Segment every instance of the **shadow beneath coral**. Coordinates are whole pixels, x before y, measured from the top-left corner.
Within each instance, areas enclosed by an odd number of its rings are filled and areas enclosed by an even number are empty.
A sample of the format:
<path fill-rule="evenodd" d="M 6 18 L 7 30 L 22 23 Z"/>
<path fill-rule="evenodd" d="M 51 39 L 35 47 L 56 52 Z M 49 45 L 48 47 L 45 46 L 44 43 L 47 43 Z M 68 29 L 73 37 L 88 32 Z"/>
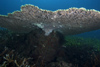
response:
<path fill-rule="evenodd" d="M 21 66 L 26 67 L 24 66 L 39 67 L 94 67 L 99 67 L 100 59 L 100 51 L 94 51 L 98 48 L 95 48 L 95 50 L 93 45 L 88 45 L 91 43 L 87 43 L 86 40 L 78 38 L 79 39 L 70 38 L 72 39 L 67 39 L 60 33 L 56 31 L 53 31 L 50 35 L 46 36 L 45 37 L 45 33 L 41 30 L 43 29 L 38 28 L 36 29 L 35 29 L 29 33 L 16 33 L 9 31 L 2 31 L 0 34 L 3 37 L 0 37 L 0 66 L 3 67 L 3 66 L 10 67 L 17 67 Z M 5 51 L 4 49 L 5 46 Z M 10 49 L 7 49 L 8 48 Z"/>

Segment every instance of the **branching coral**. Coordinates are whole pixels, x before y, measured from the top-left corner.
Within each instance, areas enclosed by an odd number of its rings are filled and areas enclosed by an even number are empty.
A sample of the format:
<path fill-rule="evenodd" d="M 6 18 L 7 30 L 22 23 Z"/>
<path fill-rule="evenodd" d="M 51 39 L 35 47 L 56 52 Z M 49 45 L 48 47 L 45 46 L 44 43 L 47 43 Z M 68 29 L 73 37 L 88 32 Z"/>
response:
<path fill-rule="evenodd" d="M 0 66 L 1 67 L 28 67 L 33 66 L 34 67 L 36 65 L 32 64 L 34 65 L 29 65 L 28 62 L 28 60 L 32 59 L 30 58 L 20 58 L 19 55 L 14 53 L 14 50 L 10 51 L 7 49 L 5 49 L 0 55 L 0 63 L 3 62 Z"/>

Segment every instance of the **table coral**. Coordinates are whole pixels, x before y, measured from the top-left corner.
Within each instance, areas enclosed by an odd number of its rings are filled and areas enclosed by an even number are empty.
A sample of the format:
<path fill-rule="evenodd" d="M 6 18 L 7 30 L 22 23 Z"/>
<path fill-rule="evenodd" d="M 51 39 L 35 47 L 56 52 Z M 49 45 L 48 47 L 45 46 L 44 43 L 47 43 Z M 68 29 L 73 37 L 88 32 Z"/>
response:
<path fill-rule="evenodd" d="M 70 8 L 66 10 L 60 10 L 54 11 L 44 10 L 37 7 L 33 5 L 25 5 L 23 6 L 22 6 L 20 11 L 16 11 L 12 13 L 10 13 L 6 16 L 1 15 L 0 18 L 0 26 L 14 31 L 21 32 L 29 32 L 36 28 L 37 27 L 38 27 L 45 31 L 45 35 L 49 35 L 53 30 L 61 32 L 61 33 L 66 35 L 77 34 L 90 31 L 100 29 L 100 12 L 95 10 L 87 10 L 84 8 Z"/>

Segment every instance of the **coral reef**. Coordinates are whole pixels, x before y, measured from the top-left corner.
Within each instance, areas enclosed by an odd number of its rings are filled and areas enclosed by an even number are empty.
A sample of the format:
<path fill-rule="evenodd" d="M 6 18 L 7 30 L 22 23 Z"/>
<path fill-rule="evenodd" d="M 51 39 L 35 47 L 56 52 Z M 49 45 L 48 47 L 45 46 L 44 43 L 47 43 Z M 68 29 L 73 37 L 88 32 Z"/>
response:
<path fill-rule="evenodd" d="M 96 39 L 84 38 L 72 36 L 67 36 L 64 38 L 63 37 L 63 35 L 62 35 L 58 32 L 53 31 L 50 35 L 46 36 L 45 37 L 45 33 L 42 29 L 38 28 L 28 33 L 24 34 L 20 33 L 16 33 L 9 31 L 6 30 L 0 33 L 2 35 L 3 35 L 1 39 L 0 43 L 0 66 L 3 67 L 3 66 L 10 67 L 21 67 L 21 66 L 25 67 L 25 65 L 33 67 L 53 67 L 57 66 L 60 67 L 67 67 L 65 66 L 74 67 L 98 67 L 100 62 L 99 59 L 100 55 L 100 40 Z M 6 48 L 3 52 L 3 50 L 5 46 L 9 48 L 9 50 Z M 25 62 L 25 64 L 21 64 L 24 62 Z M 1 41 L 4 40 L 4 43 Z M 4 36 L 4 39 L 2 39 L 3 38 Z M 66 40 L 62 40 L 64 39 L 65 39 Z M 8 33 L 10 34 L 7 34 Z"/>
<path fill-rule="evenodd" d="M 99 11 L 91 10 L 87 10 L 83 8 L 72 8 L 65 10 L 50 11 L 39 9 L 38 7 L 31 5 L 26 5 L 21 7 L 21 11 L 16 11 L 12 13 L 10 13 L 6 16 L 0 15 L 0 66 L 3 67 L 57 67 L 96 67 L 100 66 L 100 59 L 99 61 L 100 53 L 100 40 L 94 40 L 79 38 L 75 38 L 65 37 L 65 35 L 68 35 L 81 33 L 90 31 L 98 29 L 100 29 L 100 13 Z M 3 49 L 5 46 L 9 48 L 9 50 L 6 48 L 3 52 Z M 16 51 L 15 53 L 13 52 Z"/>
<path fill-rule="evenodd" d="M 0 54 L 0 67 L 28 67 L 33 66 L 34 67 L 35 65 L 36 64 L 30 65 L 29 64 L 29 60 L 32 58 L 28 58 L 20 57 L 16 52 L 15 54 L 14 50 L 10 50 L 6 47 L 4 51 Z"/>
<path fill-rule="evenodd" d="M 83 8 L 70 8 L 66 10 L 65 10 L 49 11 L 40 9 L 37 7 L 33 5 L 25 5 L 21 7 L 21 11 L 16 11 L 12 13 L 10 13 L 6 16 L 1 15 L 0 18 L 0 26 L 8 29 L 11 30 L 18 32 L 23 32 L 21 33 L 25 32 L 23 33 L 27 32 L 26 33 L 31 31 L 37 28 L 38 27 L 42 29 L 44 32 L 45 30 L 45 35 L 49 35 L 53 30 L 55 31 L 59 31 L 61 33 L 66 35 L 77 34 L 90 31 L 100 29 L 100 12 L 95 10 L 87 10 Z"/>
<path fill-rule="evenodd" d="M 33 30 L 29 33 L 28 34 L 16 33 L 11 33 L 11 34 L 10 38 L 8 34 L 8 41 L 7 39 L 6 43 L 2 43 L 0 46 L 1 46 L 1 48 L 5 46 L 6 46 L 11 49 L 13 49 L 20 54 L 21 57 L 23 57 L 23 56 L 27 58 L 29 57 L 33 58 L 35 64 L 36 63 L 38 65 L 45 65 L 45 64 L 50 62 L 54 60 L 56 57 L 58 52 L 59 52 L 62 45 L 61 44 L 63 43 L 63 39 L 64 39 L 62 35 L 58 32 L 54 32 L 54 30 L 50 35 L 46 36 L 44 35 L 44 31 L 41 30 L 43 29 L 38 28 L 34 30 Z"/>
<path fill-rule="evenodd" d="M 64 60 L 67 62 L 71 63 L 76 67 L 94 67 L 92 66 L 96 67 L 99 67 L 100 61 L 99 62 L 100 57 L 99 59 L 100 55 L 99 56 L 100 52 L 99 48 L 100 49 L 99 43 L 100 45 L 100 40 L 96 39 L 85 38 L 73 36 L 66 36 L 65 38 L 65 42 L 63 46 L 63 51 L 60 52 L 60 57 L 64 56 L 62 57 L 64 57 L 63 61 Z"/>
<path fill-rule="evenodd" d="M 5 40 L 5 43 L 2 43 L 0 40 L 0 66 L 2 67 L 6 66 L 7 67 L 28 67 L 26 66 L 33 67 L 65 67 L 95 67 L 99 67 L 100 61 L 99 59 L 100 55 L 100 48 L 99 43 L 100 45 L 100 40 L 84 38 L 78 37 L 66 36 L 64 41 L 63 35 L 62 35 L 58 32 L 53 31 L 50 35 L 46 36 L 44 35 L 45 33 L 42 29 L 38 28 L 34 30 L 27 34 L 28 33 L 24 34 L 20 33 L 15 33 L 8 31 L 10 34 L 6 35 L 4 35 L 4 39 L 6 36 L 7 40 Z M 4 48 L 5 46 L 9 48 L 5 48 L 5 51 Z M 4 34 L 4 32 L 0 33 L 2 34 L 2 33 Z M 7 31 L 6 32 L 5 34 L 7 34 Z M 3 39 L 3 36 L 2 37 Z"/>

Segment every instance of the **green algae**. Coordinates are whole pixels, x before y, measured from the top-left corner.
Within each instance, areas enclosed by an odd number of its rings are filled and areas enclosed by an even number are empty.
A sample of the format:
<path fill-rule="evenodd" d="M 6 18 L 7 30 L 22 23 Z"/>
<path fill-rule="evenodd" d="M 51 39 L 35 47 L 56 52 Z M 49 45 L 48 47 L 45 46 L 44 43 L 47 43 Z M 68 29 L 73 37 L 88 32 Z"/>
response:
<path fill-rule="evenodd" d="M 64 46 L 68 47 L 68 46 L 72 47 L 72 46 L 76 47 L 80 47 L 79 49 L 81 49 L 81 47 L 85 47 L 87 46 L 88 47 L 92 47 L 93 49 L 93 51 L 99 51 L 100 53 L 100 40 L 95 38 L 86 38 L 75 36 L 67 36 L 66 35 L 65 40 Z M 84 50 L 85 50 L 85 49 L 84 48 Z"/>

